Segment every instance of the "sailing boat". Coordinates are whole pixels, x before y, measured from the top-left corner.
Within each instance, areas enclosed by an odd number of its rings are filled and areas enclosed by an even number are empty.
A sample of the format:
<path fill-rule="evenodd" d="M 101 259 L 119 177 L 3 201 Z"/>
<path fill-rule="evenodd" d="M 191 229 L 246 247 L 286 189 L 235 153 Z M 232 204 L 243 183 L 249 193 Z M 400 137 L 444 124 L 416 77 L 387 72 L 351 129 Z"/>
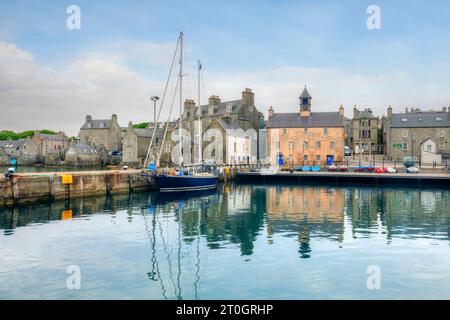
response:
<path fill-rule="evenodd" d="M 203 164 L 194 165 L 192 170 L 183 170 L 181 167 L 183 163 L 182 150 L 182 137 L 181 132 L 182 128 L 183 98 L 182 92 L 183 88 L 182 84 L 183 72 L 183 33 L 180 33 L 179 40 L 180 47 L 179 64 L 180 64 L 178 77 L 180 105 L 179 124 L 179 132 L 180 164 L 180 168 L 174 175 L 162 174 L 155 174 L 154 179 L 155 183 L 160 192 L 182 192 L 189 191 L 208 190 L 217 188 L 218 178 L 217 171 L 211 166 Z M 198 107 L 199 113 L 199 123 L 201 123 L 200 98 L 200 92 L 199 95 Z M 198 140 L 200 152 L 199 153 L 201 158 L 201 139 Z M 199 138 L 201 137 L 201 128 L 199 128 Z M 199 62 L 199 76 L 200 74 L 201 65 Z M 200 91 L 200 84 L 199 86 L 199 93 Z"/>

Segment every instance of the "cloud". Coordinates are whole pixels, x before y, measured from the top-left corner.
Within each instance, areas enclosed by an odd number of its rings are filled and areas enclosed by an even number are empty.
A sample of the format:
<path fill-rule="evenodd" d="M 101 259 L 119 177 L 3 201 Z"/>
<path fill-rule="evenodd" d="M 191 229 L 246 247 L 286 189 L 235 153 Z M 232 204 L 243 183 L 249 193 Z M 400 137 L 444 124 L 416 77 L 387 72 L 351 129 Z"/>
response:
<path fill-rule="evenodd" d="M 174 45 L 142 44 L 128 45 L 126 50 L 114 43 L 104 54 L 101 50 L 75 58 L 65 70 L 56 70 L 35 62 L 32 54 L 10 43 L 0 42 L 0 129 L 25 130 L 44 128 L 56 130 L 63 130 L 72 135 L 77 134 L 86 114 L 90 114 L 95 118 L 108 118 L 115 112 L 124 127 L 128 121 L 147 121 L 154 118 L 149 97 L 156 94 L 161 96 L 167 75 L 162 75 L 161 70 L 168 70 Z M 306 83 L 313 98 L 314 111 L 333 111 L 343 104 L 349 117 L 354 104 L 363 107 L 370 107 L 380 116 L 390 104 L 398 111 L 406 107 L 439 108 L 449 103 L 448 86 L 448 67 L 430 71 L 422 76 L 402 70 L 394 70 L 387 72 L 359 72 L 338 68 L 307 68 L 295 66 L 288 66 L 274 69 L 238 72 L 209 72 L 205 68 L 202 103 L 206 103 L 208 95 L 221 95 L 222 101 L 239 99 L 244 88 L 253 88 L 258 109 L 266 113 L 268 106 L 273 105 L 277 112 L 292 112 L 297 110 L 299 95 Z M 197 98 L 195 70 L 186 70 L 190 75 L 185 78 L 185 98 Z M 149 57 L 145 74 L 136 70 L 145 57 Z M 167 104 L 162 114 L 168 115 L 169 109 Z M 168 98 L 175 87 L 173 80 Z"/>

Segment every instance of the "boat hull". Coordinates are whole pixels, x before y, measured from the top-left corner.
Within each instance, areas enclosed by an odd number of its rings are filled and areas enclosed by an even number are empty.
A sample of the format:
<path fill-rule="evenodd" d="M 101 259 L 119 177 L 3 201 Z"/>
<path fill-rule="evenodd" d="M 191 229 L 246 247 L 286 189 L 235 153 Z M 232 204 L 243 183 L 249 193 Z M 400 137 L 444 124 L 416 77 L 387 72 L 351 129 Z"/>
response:
<path fill-rule="evenodd" d="M 154 178 L 157 188 L 162 192 L 183 192 L 203 190 L 209 190 L 217 188 L 218 177 L 213 176 L 211 177 L 179 176 L 170 176 L 156 175 Z"/>

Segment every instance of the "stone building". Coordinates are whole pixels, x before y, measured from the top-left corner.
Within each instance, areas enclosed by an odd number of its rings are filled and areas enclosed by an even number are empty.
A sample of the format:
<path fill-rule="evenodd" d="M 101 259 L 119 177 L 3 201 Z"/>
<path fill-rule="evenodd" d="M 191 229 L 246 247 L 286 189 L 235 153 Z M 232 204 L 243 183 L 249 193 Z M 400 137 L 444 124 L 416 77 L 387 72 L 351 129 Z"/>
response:
<path fill-rule="evenodd" d="M 65 155 L 65 160 L 64 164 L 70 166 L 97 166 L 102 164 L 102 153 L 98 150 L 90 145 L 79 143 L 71 142 Z"/>
<path fill-rule="evenodd" d="M 447 159 L 450 155 L 450 109 L 444 108 L 440 111 L 421 111 L 419 108 L 408 110 L 408 107 L 404 113 L 393 113 L 392 106 L 387 109 L 386 126 L 386 152 L 387 156 L 398 161 L 404 161 L 406 157 L 413 157 L 414 161 L 421 161 L 422 153 L 425 147 L 425 151 L 432 152 L 429 148 L 435 150 L 433 153 L 441 155 L 442 159 Z M 435 148 L 429 147 L 429 140 L 436 144 Z"/>
<path fill-rule="evenodd" d="M 129 122 L 127 130 L 123 137 L 123 154 L 122 161 L 124 165 L 139 166 L 143 166 L 153 134 L 154 128 L 141 129 L 133 128 L 132 122 Z M 170 138 L 174 128 L 174 124 L 169 122 L 165 140 L 164 135 L 166 124 L 163 124 L 157 128 L 152 148 L 149 155 L 149 161 L 156 161 L 157 158 L 164 139 L 164 143 L 159 165 L 162 166 L 170 166 L 170 154 L 175 143 Z"/>
<path fill-rule="evenodd" d="M 2 153 L 7 155 L 10 159 L 14 158 L 17 159 L 17 165 L 28 165 L 35 164 L 39 162 L 39 147 L 34 143 L 30 137 L 28 137 L 25 139 L 0 141 L 0 147 L 3 151 Z"/>
<path fill-rule="evenodd" d="M 80 143 L 90 145 L 96 147 L 103 146 L 108 151 L 113 151 L 122 150 L 122 145 L 121 141 L 122 135 L 122 129 L 119 125 L 117 115 L 113 114 L 111 119 L 103 120 L 93 120 L 91 116 L 87 114 L 84 125 L 81 127 L 79 137 L 80 135 Z"/>
<path fill-rule="evenodd" d="M 55 165 L 59 164 L 64 155 L 68 148 L 69 144 L 68 138 L 62 131 L 57 134 L 45 134 L 35 130 L 32 140 L 39 148 L 39 161 L 49 165 Z"/>
<path fill-rule="evenodd" d="M 202 135 L 205 140 L 205 132 L 210 129 L 219 129 L 223 134 L 224 145 L 222 151 L 217 150 L 216 154 L 221 154 L 223 158 L 217 157 L 214 159 L 216 163 L 227 163 L 232 160 L 237 162 L 239 158 L 251 157 L 248 155 L 234 155 L 234 139 L 238 137 L 231 130 L 242 130 L 245 134 L 250 129 L 254 129 L 257 135 L 256 146 L 258 142 L 258 130 L 264 127 L 264 116 L 255 106 L 254 94 L 251 89 L 247 88 L 242 92 L 242 99 L 222 102 L 219 96 L 214 95 L 209 98 L 208 105 L 204 105 L 200 106 Z M 199 113 L 198 108 L 193 100 L 186 100 L 184 106 L 184 111 L 182 117 L 183 124 L 182 127 L 187 129 L 190 133 L 193 143 L 198 130 L 197 122 Z M 198 157 L 198 150 L 191 148 L 193 153 L 192 158 L 194 162 Z M 202 146 L 203 152 L 210 142 L 203 140 Z M 232 150 L 229 150 L 228 146 L 232 146 Z M 257 159 L 248 159 L 252 161 Z"/>
<path fill-rule="evenodd" d="M 278 159 L 282 157 L 285 164 L 292 165 L 325 165 L 328 158 L 332 158 L 333 162 L 338 163 L 343 161 L 344 155 L 345 132 L 344 115 L 344 109 L 341 105 L 338 112 L 312 112 L 311 107 L 311 102 L 312 98 L 305 86 L 305 88 L 299 98 L 300 102 L 299 111 L 294 113 L 275 113 L 272 107 L 270 107 L 267 127 L 268 131 L 268 137 L 270 164 L 274 165 L 278 164 Z"/>
<path fill-rule="evenodd" d="M 369 154 L 382 153 L 383 150 L 381 141 L 379 141 L 378 136 L 378 131 L 381 126 L 381 123 L 378 117 L 375 117 L 371 109 L 366 109 L 362 111 L 358 110 L 356 105 L 353 110 L 353 117 L 351 121 L 350 138 L 350 147 L 354 152 L 356 154 Z"/>

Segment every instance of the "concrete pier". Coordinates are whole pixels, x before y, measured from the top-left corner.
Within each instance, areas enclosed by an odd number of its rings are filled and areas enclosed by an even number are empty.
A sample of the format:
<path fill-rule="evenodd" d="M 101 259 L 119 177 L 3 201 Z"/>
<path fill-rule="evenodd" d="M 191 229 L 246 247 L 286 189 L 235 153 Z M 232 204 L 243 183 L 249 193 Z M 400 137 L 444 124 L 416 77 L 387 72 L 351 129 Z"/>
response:
<path fill-rule="evenodd" d="M 0 206 L 10 206 L 18 204 L 28 204 L 41 201 L 45 201 L 62 200 L 87 196 L 127 193 L 136 190 L 150 190 L 153 186 L 153 181 L 150 177 L 141 176 L 141 170 L 112 170 L 110 171 L 66 172 L 44 173 L 29 173 L 17 174 L 10 178 L 0 177 Z"/>
<path fill-rule="evenodd" d="M 378 186 L 397 186 L 418 188 L 425 187 L 450 188 L 450 174 L 444 173 L 427 173 L 413 174 L 401 173 L 389 174 L 367 173 L 343 172 L 302 172 L 269 174 L 264 174 L 245 172 L 241 172 L 236 174 L 236 181 L 244 183 L 277 183 L 300 184 L 346 185 L 355 186 L 361 185 L 377 187 Z"/>

